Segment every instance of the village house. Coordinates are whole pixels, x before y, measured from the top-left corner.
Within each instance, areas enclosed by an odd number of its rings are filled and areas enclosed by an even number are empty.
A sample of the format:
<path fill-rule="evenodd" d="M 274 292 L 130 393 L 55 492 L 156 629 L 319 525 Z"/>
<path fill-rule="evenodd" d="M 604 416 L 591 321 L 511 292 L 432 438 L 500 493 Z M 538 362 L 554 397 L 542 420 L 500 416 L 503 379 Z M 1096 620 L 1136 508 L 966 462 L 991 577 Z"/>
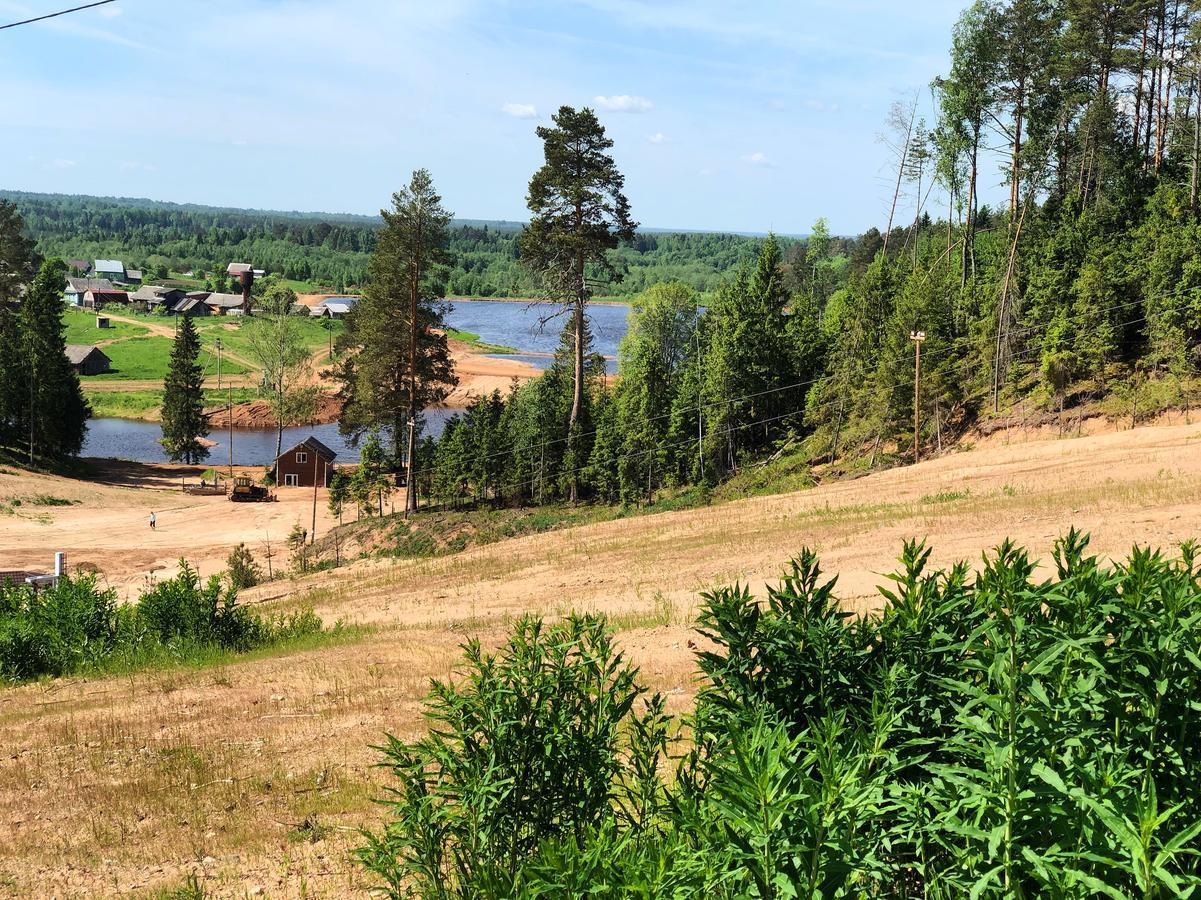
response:
<path fill-rule="evenodd" d="M 96 278 L 102 278 L 107 279 L 115 283 L 124 283 L 126 275 L 124 264 L 118 260 L 96 260 L 93 266 L 92 273 Z"/>
<path fill-rule="evenodd" d="M 141 284 L 143 280 L 143 273 L 141 270 L 127 269 L 125 272 L 125 283 L 130 284 Z"/>
<path fill-rule="evenodd" d="M 245 306 L 245 298 L 243 294 L 211 293 L 204 301 L 213 315 L 238 314 L 243 313 Z"/>
<path fill-rule="evenodd" d="M 327 298 L 309 309 L 310 317 L 321 317 L 335 319 L 342 319 L 346 317 L 357 301 L 358 297 L 340 296 Z"/>
<path fill-rule="evenodd" d="M 177 302 L 169 312 L 174 314 L 195 317 L 206 317 L 210 315 L 210 310 L 205 302 L 207 295 L 203 298 L 199 297 L 186 296 L 181 300 Z"/>
<path fill-rule="evenodd" d="M 303 441 L 281 454 L 275 461 L 277 485 L 284 487 L 313 487 L 315 483 L 319 486 L 328 487 L 333 475 L 336 453 L 311 435 Z"/>
<path fill-rule="evenodd" d="M 73 306 L 82 306 L 85 294 L 89 291 L 99 291 L 106 292 L 115 290 L 114 285 L 106 279 L 96 279 L 73 277 L 68 277 L 63 300 Z"/>
<path fill-rule="evenodd" d="M 123 290 L 88 290 L 84 295 L 81 306 L 86 309 L 100 309 L 108 305 L 129 305 L 129 294 Z"/>
<path fill-rule="evenodd" d="M 111 371 L 111 359 L 97 347 L 92 345 L 66 345 L 65 354 L 77 375 L 84 376 L 99 375 Z"/>
<path fill-rule="evenodd" d="M 85 277 L 91 272 L 91 264 L 84 260 L 76 259 L 72 259 L 67 261 L 68 270 L 74 273 L 78 273 L 80 276 Z"/>
<path fill-rule="evenodd" d="M 169 313 L 175 310 L 176 305 L 187 298 L 186 292 L 182 289 L 162 286 L 143 286 L 129 296 L 131 303 L 145 304 L 147 311 Z"/>

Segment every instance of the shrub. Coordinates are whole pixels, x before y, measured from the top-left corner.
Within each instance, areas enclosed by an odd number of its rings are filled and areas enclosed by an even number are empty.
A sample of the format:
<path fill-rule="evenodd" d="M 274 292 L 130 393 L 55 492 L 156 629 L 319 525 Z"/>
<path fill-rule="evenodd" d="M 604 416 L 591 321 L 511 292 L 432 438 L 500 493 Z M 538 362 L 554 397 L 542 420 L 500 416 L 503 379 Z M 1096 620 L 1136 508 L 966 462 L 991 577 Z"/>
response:
<path fill-rule="evenodd" d="M 690 723 L 694 740 L 671 779 L 658 779 L 669 727 L 654 703 L 645 719 L 622 719 L 598 758 L 547 752 L 570 735 L 589 741 L 591 729 L 539 727 L 580 682 L 553 666 L 529 671 L 512 663 L 572 643 L 557 636 L 540 650 L 542 630 L 525 620 L 498 660 L 470 647 L 464 688 L 439 687 L 431 699 L 432 734 L 414 746 L 391 741 L 387 760 L 402 783 L 389 807 L 396 818 L 360 855 L 396 896 L 411 888 L 424 896 L 639 897 L 1189 897 L 1201 892 L 1201 577 L 1194 545 L 1185 544 L 1178 559 L 1136 548 L 1124 564 L 1105 565 L 1087 554 L 1087 538 L 1073 530 L 1054 547 L 1055 578 L 1035 580 L 1036 565 L 1021 548 L 1005 542 L 972 573 L 965 564 L 931 572 L 926 547 L 907 543 L 879 616 L 860 620 L 843 612 L 813 553 L 803 552 L 762 602 L 737 585 L 706 594 L 700 627 L 711 645 L 697 655 L 704 682 Z M 590 677 L 587 709 L 624 710 L 636 673 L 626 666 L 620 680 Z M 636 816 L 623 814 L 630 797 L 648 798 Z M 636 789 L 619 789 L 627 772 Z"/>
<path fill-rule="evenodd" d="M 424 896 L 488 896 L 513 887 L 513 879 L 544 842 L 555 838 L 576 842 L 616 814 L 633 823 L 655 816 L 660 798 L 657 765 L 665 740 L 662 697 L 647 697 L 636 681 L 636 669 L 624 662 L 602 620 L 576 616 L 550 627 L 533 618 L 522 619 L 499 654 L 485 654 L 476 640 L 465 646 L 466 664 L 458 684 L 435 682 L 428 703 L 429 735 L 414 744 L 389 736 L 380 753 L 399 785 L 385 803 L 394 818 L 381 834 L 367 834 L 367 844 L 358 850 L 359 860 L 383 882 L 390 896 L 404 896 L 411 887 Z"/>
<path fill-rule="evenodd" d="M 137 606 L 138 621 L 163 644 L 169 646 L 184 644 L 211 645 L 225 649 L 243 651 L 262 645 L 268 637 L 261 620 L 236 604 L 236 589 L 223 590 L 220 579 L 213 575 L 202 586 L 198 572 L 181 560 L 181 571 L 176 577 L 160 583 L 141 597 Z"/>
<path fill-rule="evenodd" d="M 63 577 L 55 587 L 39 591 L 24 585 L 0 586 L 0 677 L 11 680 L 70 673 L 101 657 L 112 649 L 118 637 L 119 617 L 115 591 L 98 589 L 94 575 L 84 575 L 77 578 Z"/>
<path fill-rule="evenodd" d="M 257 585 L 262 577 L 262 573 L 251 552 L 244 543 L 240 543 L 233 548 L 227 559 L 227 576 L 231 589 L 240 590 Z"/>
<path fill-rule="evenodd" d="M 36 592 L 28 586 L 0 585 L 0 680 L 15 681 L 46 676 L 62 676 L 81 671 L 100 671 L 113 666 L 134 667 L 158 660 L 202 659 L 209 650 L 243 652 L 321 632 L 322 622 L 310 609 L 265 619 L 237 605 L 237 590 L 224 588 L 216 575 L 202 584 L 197 572 L 183 561 L 179 575 L 153 587 L 131 606 L 118 605 L 115 592 L 98 588 L 94 574 L 61 578 L 55 586 Z"/>

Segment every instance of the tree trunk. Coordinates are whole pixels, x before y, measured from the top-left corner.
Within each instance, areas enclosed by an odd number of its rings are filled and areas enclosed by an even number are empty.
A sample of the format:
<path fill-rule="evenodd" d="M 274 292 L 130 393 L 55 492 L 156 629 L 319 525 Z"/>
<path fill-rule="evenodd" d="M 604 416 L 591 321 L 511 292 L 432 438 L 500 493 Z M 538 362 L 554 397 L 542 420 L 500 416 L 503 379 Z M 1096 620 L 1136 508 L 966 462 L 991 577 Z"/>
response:
<path fill-rule="evenodd" d="M 1022 135 L 1024 120 L 1024 85 L 1019 85 L 1019 97 L 1016 103 L 1014 113 L 1014 134 L 1011 153 L 1010 202 L 1010 225 L 1011 229 L 1018 215 L 1018 210 L 1020 202 L 1020 187 L 1021 173 L 1020 160 L 1022 145 Z"/>
<path fill-rule="evenodd" d="M 1160 115 L 1158 119 L 1155 164 L 1156 172 L 1161 169 L 1166 152 L 1171 115 L 1171 101 L 1175 64 L 1175 57 L 1179 36 L 1179 0 L 1173 6 L 1170 47 L 1167 54 L 1167 67 L 1163 83 L 1163 96 Z M 1167 24 L 1165 20 L 1164 27 L 1164 36 L 1167 37 Z"/>
<path fill-rule="evenodd" d="M 1194 88 L 1196 95 L 1196 115 L 1194 119 L 1193 154 L 1190 190 L 1190 209 L 1195 215 L 1199 210 L 1199 188 L 1201 188 L 1201 149 L 1201 73 L 1194 80 Z"/>
<path fill-rule="evenodd" d="M 577 260 L 577 294 L 574 304 L 573 317 L 574 339 L 574 373 L 573 398 L 569 424 L 569 444 L 571 452 L 570 502 L 574 504 L 578 501 L 578 477 L 579 467 L 578 424 L 582 409 L 584 372 L 584 349 L 583 342 L 585 293 L 583 271 L 584 262 L 581 255 Z"/>
<path fill-rule="evenodd" d="M 981 128 L 979 124 L 974 124 L 973 141 L 971 153 L 965 230 L 964 235 L 963 268 L 961 286 L 965 286 L 969 277 L 975 273 L 974 235 L 976 226 L 976 205 L 978 174 L 978 157 Z"/>
<path fill-rule="evenodd" d="M 409 412 L 406 460 L 406 496 L 405 507 L 406 513 L 416 511 L 417 507 L 413 460 L 415 433 L 415 425 L 418 413 L 417 383 L 418 379 L 417 364 L 419 294 L 420 287 L 422 242 L 420 226 L 418 226 L 418 246 L 413 262 L 413 270 L 410 288 L 410 303 L 409 388 Z"/>
<path fill-rule="evenodd" d="M 1133 134 L 1136 145 L 1141 132 L 1145 73 L 1147 62 L 1147 48 L 1149 25 L 1149 15 L 1143 25 L 1135 96 L 1133 130 Z"/>
<path fill-rule="evenodd" d="M 886 228 L 884 235 L 882 249 L 885 259 L 887 259 L 888 247 L 896 209 L 899 199 L 903 176 L 910 146 L 913 128 L 916 120 L 917 107 L 916 100 L 911 107 L 910 115 L 897 167 L 897 176 L 891 205 Z"/>

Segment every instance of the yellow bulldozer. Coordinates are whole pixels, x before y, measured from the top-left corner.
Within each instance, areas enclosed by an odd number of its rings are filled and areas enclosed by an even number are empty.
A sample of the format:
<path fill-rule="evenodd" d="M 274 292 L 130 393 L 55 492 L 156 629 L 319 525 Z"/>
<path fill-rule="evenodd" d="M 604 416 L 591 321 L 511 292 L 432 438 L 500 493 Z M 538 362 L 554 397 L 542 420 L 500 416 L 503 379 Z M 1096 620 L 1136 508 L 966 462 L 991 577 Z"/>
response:
<path fill-rule="evenodd" d="M 231 502 L 268 502 L 275 499 L 274 495 L 265 487 L 254 483 L 249 477 L 239 476 L 234 479 L 229 495 Z"/>

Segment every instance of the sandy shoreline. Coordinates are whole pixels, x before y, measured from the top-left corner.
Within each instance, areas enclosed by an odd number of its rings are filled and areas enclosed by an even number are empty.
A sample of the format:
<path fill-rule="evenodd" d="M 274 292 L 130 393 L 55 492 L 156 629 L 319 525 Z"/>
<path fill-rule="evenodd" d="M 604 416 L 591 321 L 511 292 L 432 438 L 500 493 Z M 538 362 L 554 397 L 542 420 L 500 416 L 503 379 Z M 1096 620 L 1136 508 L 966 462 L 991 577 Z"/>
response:
<path fill-rule="evenodd" d="M 450 340 L 449 345 L 459 382 L 439 409 L 465 409 L 473 400 L 497 390 L 507 393 L 515 381 L 520 383 L 538 376 L 541 370 L 526 361 L 487 355 L 479 352 L 466 342 Z M 267 428 L 276 427 L 264 401 L 258 399 L 232 405 L 232 416 L 234 428 Z M 319 404 L 318 416 L 306 424 L 313 425 L 337 422 L 342 406 L 333 395 L 333 384 L 321 383 L 325 393 Z M 227 428 L 230 422 L 224 405 L 205 408 L 212 428 Z M 101 393 L 107 391 L 127 391 L 135 389 L 119 382 L 88 386 L 88 393 Z M 117 417 L 146 422 L 159 421 L 158 409 L 151 409 L 140 415 L 129 415 Z M 143 386 L 140 382 L 137 389 L 155 389 L 162 386 L 157 382 Z M 542 355 L 533 353 L 521 355 Z"/>

